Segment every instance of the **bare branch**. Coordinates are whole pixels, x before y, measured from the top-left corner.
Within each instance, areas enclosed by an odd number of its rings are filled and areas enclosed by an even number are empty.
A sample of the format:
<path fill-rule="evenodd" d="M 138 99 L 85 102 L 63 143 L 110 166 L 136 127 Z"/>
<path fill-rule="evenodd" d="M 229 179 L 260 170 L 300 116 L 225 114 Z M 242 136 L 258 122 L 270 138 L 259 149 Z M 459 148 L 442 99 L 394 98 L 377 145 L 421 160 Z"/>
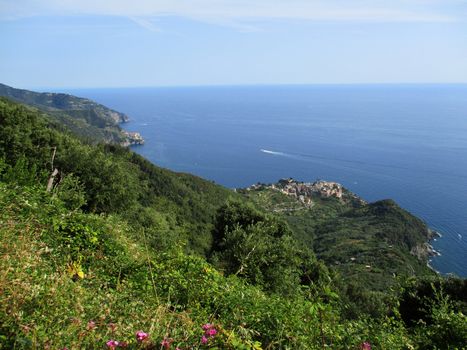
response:
<path fill-rule="evenodd" d="M 46 191 L 49 192 L 52 190 L 55 176 L 57 175 L 59 171 L 55 168 L 51 174 L 49 178 Z"/>
<path fill-rule="evenodd" d="M 53 147 L 53 150 L 51 162 L 51 171 L 54 171 L 54 161 L 56 153 L 57 147 Z"/>

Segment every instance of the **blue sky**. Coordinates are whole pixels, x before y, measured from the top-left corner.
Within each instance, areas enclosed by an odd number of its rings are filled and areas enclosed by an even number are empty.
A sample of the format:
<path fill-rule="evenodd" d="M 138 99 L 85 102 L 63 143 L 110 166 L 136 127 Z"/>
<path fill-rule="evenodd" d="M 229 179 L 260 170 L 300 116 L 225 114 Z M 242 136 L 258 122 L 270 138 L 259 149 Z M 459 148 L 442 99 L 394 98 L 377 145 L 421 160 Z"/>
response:
<path fill-rule="evenodd" d="M 0 82 L 23 88 L 58 88 L 255 84 L 383 83 L 467 83 L 467 0 L 167 0 L 0 0 L 0 36 L 2 40 L 0 56 Z"/>

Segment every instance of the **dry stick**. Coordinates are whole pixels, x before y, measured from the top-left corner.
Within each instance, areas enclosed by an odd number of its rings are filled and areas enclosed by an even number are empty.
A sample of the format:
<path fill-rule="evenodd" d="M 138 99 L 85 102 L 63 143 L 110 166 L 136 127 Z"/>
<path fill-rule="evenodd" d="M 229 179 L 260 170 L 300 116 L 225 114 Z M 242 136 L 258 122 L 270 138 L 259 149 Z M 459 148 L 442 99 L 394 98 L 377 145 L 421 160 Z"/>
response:
<path fill-rule="evenodd" d="M 57 147 L 53 147 L 53 150 L 51 162 L 51 171 L 55 170 L 54 169 L 54 164 L 53 166 L 55 156 L 56 154 Z"/>
<path fill-rule="evenodd" d="M 54 160 L 56 153 L 56 151 L 57 147 L 53 147 L 53 150 L 51 162 L 51 170 L 52 172 L 48 180 L 46 191 L 49 192 L 52 190 L 55 177 L 58 173 L 58 169 L 54 168 Z"/>
<path fill-rule="evenodd" d="M 251 254 L 255 251 L 256 247 L 255 245 L 252 249 L 247 255 L 244 260 L 246 263 L 248 259 Z M 246 264 L 242 263 L 239 269 L 235 274 L 236 275 L 241 274 L 239 273 L 243 272 L 243 270 L 245 267 L 245 265 Z"/>
<path fill-rule="evenodd" d="M 234 275 L 236 276 L 242 272 L 245 267 L 245 264 L 248 260 L 251 254 L 255 251 L 256 247 L 256 245 L 250 250 L 252 251 L 249 251 L 244 260 L 245 263 L 242 262 L 240 267 L 236 273 Z M 251 234 L 248 238 L 247 236 L 246 242 L 248 242 L 252 236 Z"/>
<path fill-rule="evenodd" d="M 49 178 L 46 191 L 49 192 L 52 190 L 53 185 L 55 176 L 58 174 L 58 169 L 55 168 Z"/>

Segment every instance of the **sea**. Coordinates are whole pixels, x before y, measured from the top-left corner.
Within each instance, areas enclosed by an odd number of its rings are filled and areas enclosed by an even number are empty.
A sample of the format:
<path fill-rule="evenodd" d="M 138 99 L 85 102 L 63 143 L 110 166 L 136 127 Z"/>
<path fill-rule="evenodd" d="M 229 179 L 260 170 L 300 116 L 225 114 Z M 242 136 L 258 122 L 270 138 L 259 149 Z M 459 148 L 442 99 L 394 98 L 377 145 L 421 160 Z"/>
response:
<path fill-rule="evenodd" d="M 320 179 L 338 182 L 368 201 L 392 198 L 402 207 L 419 217 L 442 235 L 431 242 L 440 255 L 431 259 L 430 266 L 442 273 L 467 277 L 467 85 L 305 85 L 178 87 L 99 89 L 76 89 L 64 91 L 83 97 L 89 98 L 128 115 L 132 120 L 121 126 L 127 130 L 140 132 L 146 141 L 144 145 L 133 147 L 135 151 L 158 165 L 175 171 L 192 173 L 230 188 L 242 188 L 258 182 L 271 184 L 282 178 L 292 178 L 307 182 Z"/>

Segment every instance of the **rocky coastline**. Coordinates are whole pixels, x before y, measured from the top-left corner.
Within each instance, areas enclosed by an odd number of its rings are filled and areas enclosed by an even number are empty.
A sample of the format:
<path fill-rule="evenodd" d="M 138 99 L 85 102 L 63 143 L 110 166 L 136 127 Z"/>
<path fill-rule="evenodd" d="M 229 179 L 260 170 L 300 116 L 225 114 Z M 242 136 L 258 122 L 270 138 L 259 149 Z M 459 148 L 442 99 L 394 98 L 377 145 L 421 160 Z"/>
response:
<path fill-rule="evenodd" d="M 143 145 L 145 142 L 144 138 L 143 138 L 139 132 L 130 132 L 122 130 L 123 136 L 124 134 L 125 140 L 120 144 L 125 147 L 126 147 L 138 145 Z"/>

